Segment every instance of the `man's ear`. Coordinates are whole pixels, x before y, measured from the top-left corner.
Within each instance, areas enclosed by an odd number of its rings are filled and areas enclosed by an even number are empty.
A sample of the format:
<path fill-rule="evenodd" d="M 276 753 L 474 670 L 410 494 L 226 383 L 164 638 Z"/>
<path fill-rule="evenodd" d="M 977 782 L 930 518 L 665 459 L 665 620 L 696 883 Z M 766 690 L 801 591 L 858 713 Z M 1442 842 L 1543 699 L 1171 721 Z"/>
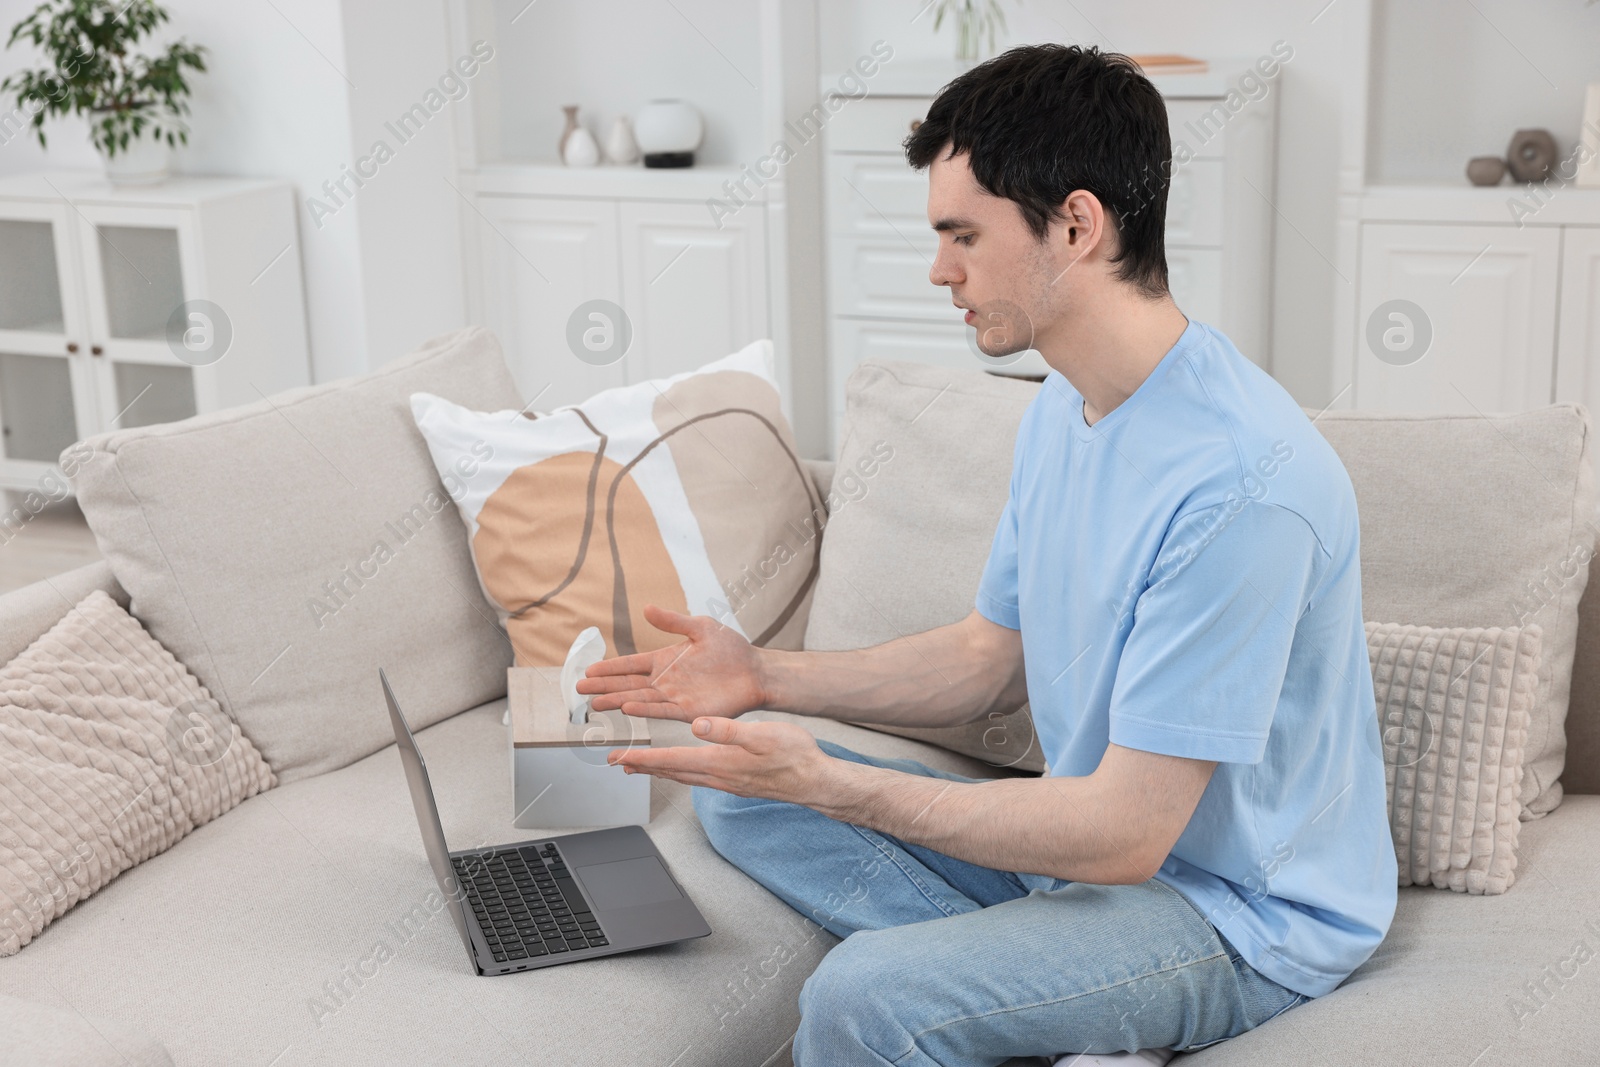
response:
<path fill-rule="evenodd" d="M 1060 222 L 1067 239 L 1069 252 L 1074 258 L 1104 246 L 1109 250 L 1114 240 L 1108 232 L 1110 219 L 1098 197 L 1086 190 L 1079 189 L 1069 194 L 1061 207 L 1065 216 Z"/>
<path fill-rule="evenodd" d="M 1063 242 L 1060 248 L 1060 261 L 1063 265 L 1063 271 L 1077 265 L 1085 256 L 1104 258 L 1115 253 L 1116 237 L 1111 231 L 1112 221 L 1098 197 L 1085 190 L 1074 190 L 1062 203 L 1063 217 L 1055 223 L 1056 238 Z"/>

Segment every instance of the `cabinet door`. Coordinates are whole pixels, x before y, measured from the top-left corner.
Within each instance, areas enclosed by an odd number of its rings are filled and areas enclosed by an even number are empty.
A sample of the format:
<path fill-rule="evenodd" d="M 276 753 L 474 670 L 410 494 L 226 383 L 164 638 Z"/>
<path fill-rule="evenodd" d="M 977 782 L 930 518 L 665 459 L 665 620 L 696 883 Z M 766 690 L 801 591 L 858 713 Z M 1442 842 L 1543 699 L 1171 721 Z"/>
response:
<path fill-rule="evenodd" d="M 76 206 L 82 224 L 77 226 L 90 332 L 90 363 L 96 375 L 100 427 L 125 428 L 175 421 L 196 414 L 196 369 L 205 359 L 203 351 L 191 359 L 181 359 L 169 338 L 169 323 L 184 301 L 203 297 L 195 282 L 201 275 L 189 211 L 160 208 L 85 204 Z M 177 337 L 205 335 L 211 325 L 184 318 Z"/>
<path fill-rule="evenodd" d="M 1558 330 L 1554 400 L 1585 404 L 1596 418 L 1600 418 L 1600 227 L 1573 226 L 1564 228 L 1561 275 L 1560 316 Z"/>
<path fill-rule="evenodd" d="M 68 445 L 98 428 L 94 377 L 87 362 L 88 335 L 77 272 L 70 211 L 66 204 L 29 201 L 0 203 L 0 484 L 17 489 L 33 487 Z"/>
<path fill-rule="evenodd" d="M 1488 225 L 1423 225 L 1376 223 L 1362 226 L 1354 371 L 1354 406 L 1370 410 L 1469 413 L 1521 411 L 1551 403 L 1560 234 L 1555 229 Z"/>
<path fill-rule="evenodd" d="M 637 352 L 626 359 L 630 383 L 689 371 L 768 335 L 765 209 L 752 203 L 719 224 L 700 203 L 622 202 L 620 208 L 623 307 L 631 319 Z"/>
<path fill-rule="evenodd" d="M 597 391 L 626 383 L 626 367 L 637 359 L 637 329 L 630 350 L 617 362 L 599 366 L 579 358 L 568 341 L 569 324 L 584 303 L 598 299 L 620 303 L 616 207 L 615 202 L 486 195 L 478 196 L 486 324 L 501 341 L 517 384 L 534 411 L 582 402 Z"/>

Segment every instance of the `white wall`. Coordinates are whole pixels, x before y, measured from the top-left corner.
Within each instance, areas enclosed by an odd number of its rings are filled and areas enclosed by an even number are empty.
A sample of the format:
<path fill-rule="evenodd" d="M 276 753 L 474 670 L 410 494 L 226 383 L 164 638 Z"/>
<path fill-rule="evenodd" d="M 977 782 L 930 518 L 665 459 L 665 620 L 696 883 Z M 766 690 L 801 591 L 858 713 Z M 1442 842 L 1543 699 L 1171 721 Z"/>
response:
<path fill-rule="evenodd" d="M 1287 5 L 1278 0 L 1229 0 L 1199 4 L 1177 0 L 1032 0 L 1019 4 L 1005 4 L 1009 33 L 1000 35 L 997 47 L 1046 40 L 1095 45 L 1122 52 L 1182 52 L 1203 56 L 1252 58 L 1266 53 L 1281 39 L 1295 50 L 1275 89 L 1280 93 L 1276 193 L 1275 257 L 1271 370 L 1302 404 L 1320 407 L 1329 401 L 1335 237 L 1340 86 L 1343 75 L 1343 15 L 1352 5 L 1335 2 L 1317 17 L 1321 3 Z M 897 59 L 948 57 L 954 53 L 954 32 L 948 23 L 935 36 L 930 12 L 912 21 L 927 0 L 866 5 L 850 0 L 820 0 L 824 70 L 841 69 L 879 36 L 894 44 Z"/>
<path fill-rule="evenodd" d="M 175 156 L 177 169 L 186 173 L 286 178 L 297 188 L 313 375 L 319 381 L 367 370 L 406 352 L 426 337 L 462 324 L 462 296 L 455 196 L 439 177 L 452 172 L 452 106 L 448 106 L 347 205 L 317 227 L 305 202 L 367 150 L 382 120 L 412 105 L 448 65 L 442 0 L 274 0 L 273 4 L 182 0 L 164 0 L 172 19 L 167 31 L 208 47 L 208 72 L 194 77 L 190 145 Z M 81 120 L 48 123 L 49 152 L 20 137 L 0 145 L 0 175 L 46 169 L 99 169 Z M 0 54 L 0 74 L 42 62 L 27 45 Z M 36 0 L 0 0 L 0 30 L 5 32 L 31 9 Z"/>
<path fill-rule="evenodd" d="M 1546 128 L 1554 135 L 1564 159 L 1577 142 L 1586 83 L 1600 80 L 1600 5 L 1562 0 L 1474 0 L 1474 7 L 1455 0 L 1376 0 L 1374 9 L 1368 177 L 1373 182 L 1462 182 L 1467 159 L 1480 155 L 1504 156 L 1511 134 L 1519 128 Z"/>
<path fill-rule="evenodd" d="M 617 114 L 635 114 L 649 99 L 677 97 L 695 104 L 705 119 L 705 137 L 697 162 L 732 166 L 758 159 L 769 147 L 760 137 L 762 66 L 758 4 L 752 0 L 650 0 L 584 0 L 580 3 L 504 0 L 494 4 L 495 35 L 505 55 L 499 70 L 501 145 L 505 158 L 553 163 L 564 122 L 561 104 L 578 104 L 580 121 L 602 142 Z"/>

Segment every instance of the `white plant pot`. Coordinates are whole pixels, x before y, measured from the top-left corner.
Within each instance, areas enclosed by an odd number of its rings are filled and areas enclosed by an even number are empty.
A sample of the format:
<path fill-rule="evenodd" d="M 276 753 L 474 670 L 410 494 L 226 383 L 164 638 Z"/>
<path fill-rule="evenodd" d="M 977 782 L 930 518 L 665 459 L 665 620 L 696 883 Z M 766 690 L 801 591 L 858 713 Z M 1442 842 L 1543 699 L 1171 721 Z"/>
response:
<path fill-rule="evenodd" d="M 167 144 L 146 132 L 135 138 L 131 138 L 125 148 L 120 150 L 113 156 L 101 152 L 106 178 L 115 185 L 144 185 L 160 183 L 170 175 L 171 151 Z"/>

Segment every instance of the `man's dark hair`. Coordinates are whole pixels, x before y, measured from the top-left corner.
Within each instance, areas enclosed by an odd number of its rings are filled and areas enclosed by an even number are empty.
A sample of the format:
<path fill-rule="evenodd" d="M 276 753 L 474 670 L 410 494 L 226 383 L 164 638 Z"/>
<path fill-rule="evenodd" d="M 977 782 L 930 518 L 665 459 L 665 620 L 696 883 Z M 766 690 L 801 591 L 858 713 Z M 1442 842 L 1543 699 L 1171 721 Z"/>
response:
<path fill-rule="evenodd" d="M 948 145 L 950 156 L 966 152 L 973 178 L 989 193 L 1015 201 L 1034 238 L 1043 241 L 1051 222 L 1065 217 L 1060 206 L 1070 193 L 1081 188 L 1095 195 L 1109 213 L 1117 235 L 1116 276 L 1153 296 L 1168 292 L 1168 275 L 1164 249 L 1164 232 L 1172 150 L 1164 102 L 1156 89 L 1127 56 L 1088 48 L 1050 43 L 1015 47 L 957 77 L 940 91 L 921 124 L 902 142 L 909 164 L 918 171 L 930 166 Z"/>

